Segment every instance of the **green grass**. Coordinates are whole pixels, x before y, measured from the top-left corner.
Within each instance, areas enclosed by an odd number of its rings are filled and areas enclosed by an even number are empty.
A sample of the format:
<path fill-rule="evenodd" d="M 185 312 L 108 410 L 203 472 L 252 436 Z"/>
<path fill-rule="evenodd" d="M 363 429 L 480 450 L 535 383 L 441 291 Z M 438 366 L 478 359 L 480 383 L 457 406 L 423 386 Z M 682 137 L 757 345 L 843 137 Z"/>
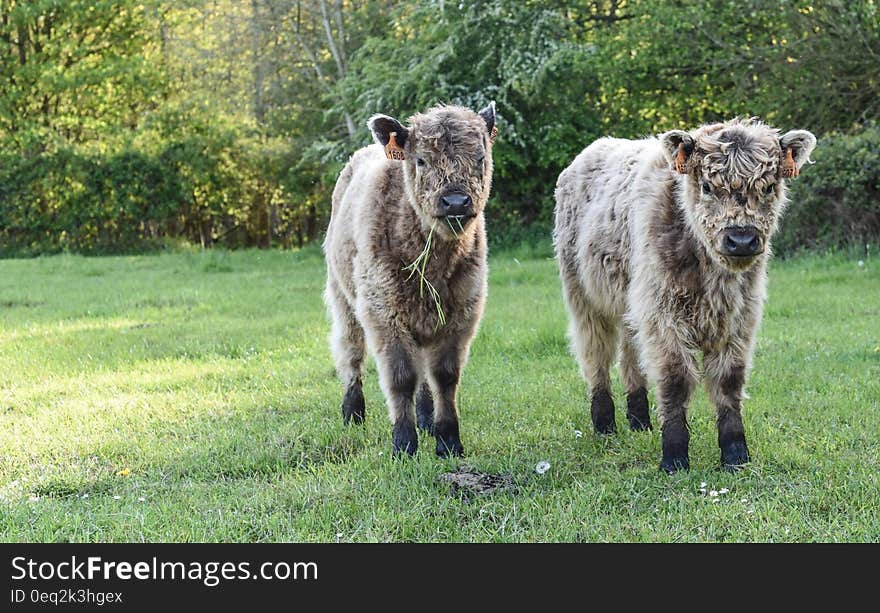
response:
<path fill-rule="evenodd" d="M 842 256 L 806 257 L 772 265 L 769 301 L 760 334 L 744 417 L 754 462 L 736 476 L 721 472 L 712 412 L 701 389 L 692 406 L 691 471 L 669 477 L 658 472 L 660 433 L 629 433 L 622 414 L 623 391 L 615 380 L 620 435 L 600 439 L 591 433 L 584 388 L 565 340 L 566 319 L 554 264 L 542 251 L 506 251 L 491 258 L 491 287 L 487 311 L 459 392 L 466 460 L 438 460 L 428 439 L 413 461 L 390 460 L 390 427 L 372 364 L 366 376 L 367 427 L 343 427 L 339 410 L 341 395 L 326 343 L 328 327 L 321 298 L 324 264 L 317 249 L 296 252 L 215 252 L 96 258 L 69 256 L 0 261 L 0 539 L 12 541 L 880 541 L 880 261 L 862 267 Z M 484 472 L 509 474 L 516 488 L 480 496 L 459 496 L 437 477 L 464 463 Z M 704 480 L 710 489 L 731 491 L 714 498 L 698 491 Z M 540 476 L 534 466 L 545 459 L 552 467 Z"/>

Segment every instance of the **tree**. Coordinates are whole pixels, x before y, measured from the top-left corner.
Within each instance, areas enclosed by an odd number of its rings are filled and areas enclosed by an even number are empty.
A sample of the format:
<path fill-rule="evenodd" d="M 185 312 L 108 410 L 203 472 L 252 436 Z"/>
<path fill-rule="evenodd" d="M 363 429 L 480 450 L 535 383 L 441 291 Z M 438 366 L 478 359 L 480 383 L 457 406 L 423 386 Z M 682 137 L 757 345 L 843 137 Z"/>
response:
<path fill-rule="evenodd" d="M 163 80 L 153 61 L 156 51 L 154 33 L 148 25 L 148 9 L 144 4 L 121 0 L 28 0 L 1 0 L 0 5 L 0 138 L 8 145 L 33 153 L 66 142 L 80 143 L 106 137 L 107 133 L 136 126 L 142 113 L 156 106 Z"/>

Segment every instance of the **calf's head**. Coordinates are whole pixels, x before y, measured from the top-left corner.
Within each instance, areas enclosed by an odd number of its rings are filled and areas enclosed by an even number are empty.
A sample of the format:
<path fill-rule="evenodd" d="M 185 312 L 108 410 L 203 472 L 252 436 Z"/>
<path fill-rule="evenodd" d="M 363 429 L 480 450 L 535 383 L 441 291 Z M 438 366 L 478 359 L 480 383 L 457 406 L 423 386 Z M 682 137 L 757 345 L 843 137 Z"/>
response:
<path fill-rule="evenodd" d="M 777 230 L 778 222 L 787 202 L 785 180 L 797 176 L 816 145 L 816 137 L 806 130 L 794 130 L 781 135 L 778 131 L 755 119 L 735 119 L 727 122 L 703 126 L 691 132 L 675 130 L 663 134 L 660 139 L 667 161 L 675 171 L 685 176 L 681 199 L 689 225 L 714 259 L 728 269 L 736 271 L 750 268 L 768 252 L 770 239 Z"/>
<path fill-rule="evenodd" d="M 492 148 L 495 132 L 495 107 L 493 102 L 478 113 L 459 106 L 438 106 L 410 117 L 406 127 L 394 118 L 383 115 L 374 115 L 367 123 L 376 142 L 385 147 L 388 155 L 402 164 L 406 190 L 409 199 L 426 227 L 435 226 L 435 232 L 445 239 L 455 239 L 467 230 L 473 219 L 482 213 L 490 193 L 493 167 Z"/>

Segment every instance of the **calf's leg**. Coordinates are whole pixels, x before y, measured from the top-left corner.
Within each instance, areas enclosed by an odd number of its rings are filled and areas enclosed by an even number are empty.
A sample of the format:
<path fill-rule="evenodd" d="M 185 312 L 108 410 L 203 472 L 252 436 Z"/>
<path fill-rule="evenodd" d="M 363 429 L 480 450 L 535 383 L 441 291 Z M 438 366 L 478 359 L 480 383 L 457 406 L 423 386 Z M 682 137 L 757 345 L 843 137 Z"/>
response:
<path fill-rule="evenodd" d="M 638 354 L 634 342 L 632 331 L 626 327 L 621 345 L 620 370 L 627 394 L 627 417 L 630 429 L 634 431 L 652 430 L 650 421 L 646 379 L 639 365 Z"/>
<path fill-rule="evenodd" d="M 436 441 L 436 454 L 441 457 L 454 456 L 461 456 L 465 453 L 460 437 L 459 420 L 456 396 L 460 381 L 462 367 L 468 348 L 456 339 L 442 345 L 430 355 L 427 376 L 434 397 L 433 430 Z"/>
<path fill-rule="evenodd" d="M 434 405 L 431 391 L 428 383 L 424 382 L 419 390 L 416 401 L 416 411 L 418 428 L 433 435 L 434 415 Z"/>
<path fill-rule="evenodd" d="M 721 460 L 723 468 L 729 471 L 734 471 L 750 461 L 742 418 L 742 400 L 746 369 L 742 360 L 727 359 L 722 355 L 707 355 L 704 359 L 706 375 L 706 385 L 711 399 L 716 408 L 716 419 L 718 430 L 718 442 L 721 452 Z"/>
<path fill-rule="evenodd" d="M 687 421 L 687 411 L 691 395 L 696 383 L 695 365 L 691 356 L 677 356 L 673 353 L 666 353 L 667 358 L 661 362 L 657 387 L 658 397 L 658 411 L 661 429 L 662 457 L 660 468 L 668 473 L 689 469 L 689 429 Z"/>
<path fill-rule="evenodd" d="M 365 351 L 364 331 L 358 322 L 353 311 L 332 276 L 328 276 L 325 298 L 332 318 L 330 340 L 331 351 L 333 355 L 337 374 L 345 389 L 341 410 L 344 423 L 363 423 L 365 419 L 365 403 L 362 388 L 362 374 Z"/>
<path fill-rule="evenodd" d="M 600 434 L 611 434 L 616 432 L 613 401 L 611 393 L 610 369 L 616 353 L 617 343 L 617 323 L 595 311 L 580 298 L 576 309 L 570 309 L 571 315 L 569 330 L 574 352 L 581 368 L 582 375 L 589 385 L 591 396 L 591 417 L 595 431 Z"/>
<path fill-rule="evenodd" d="M 385 343 L 376 354 L 376 359 L 380 382 L 388 405 L 390 418 L 393 424 L 392 435 L 392 449 L 395 457 L 405 453 L 414 456 L 418 447 L 418 438 L 415 425 L 413 403 L 418 377 L 413 357 L 415 352 L 401 339 L 392 339 Z"/>

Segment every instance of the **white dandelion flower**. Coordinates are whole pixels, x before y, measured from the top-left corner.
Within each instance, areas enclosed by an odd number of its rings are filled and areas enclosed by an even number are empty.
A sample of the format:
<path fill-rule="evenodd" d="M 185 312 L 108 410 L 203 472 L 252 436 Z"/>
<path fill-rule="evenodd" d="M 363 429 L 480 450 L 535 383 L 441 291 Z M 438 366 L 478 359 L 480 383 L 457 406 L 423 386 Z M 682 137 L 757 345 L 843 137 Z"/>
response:
<path fill-rule="evenodd" d="M 700 484 L 700 488 L 705 489 L 707 486 L 707 482 L 701 482 Z"/>
<path fill-rule="evenodd" d="M 118 495 L 114 495 L 113 498 L 115 500 L 120 500 L 121 498 L 122 497 Z"/>
<path fill-rule="evenodd" d="M 719 495 L 718 491 L 714 490 L 710 490 L 709 492 L 709 496 L 715 498 L 713 497 L 717 497 Z"/>
<path fill-rule="evenodd" d="M 749 499 L 747 498 L 741 498 L 741 503 L 748 503 Z"/>
<path fill-rule="evenodd" d="M 859 268 L 865 267 L 864 266 L 864 262 L 863 260 L 859 260 L 857 264 Z"/>
<path fill-rule="evenodd" d="M 145 501 L 145 497 L 138 497 L 138 501 L 143 502 Z"/>
<path fill-rule="evenodd" d="M 582 438 L 583 434 L 583 432 L 579 430 L 575 430 L 574 432 L 576 440 L 577 439 Z"/>
<path fill-rule="evenodd" d="M 551 465 L 548 461 L 540 461 L 535 468 L 536 473 L 540 475 L 545 474 L 549 470 Z"/>
<path fill-rule="evenodd" d="M 730 490 L 727 488 L 723 488 L 718 492 L 721 494 L 725 494 L 729 493 Z"/>
<path fill-rule="evenodd" d="M 81 497 L 83 499 L 87 499 L 89 496 L 89 494 L 87 493 L 83 493 Z"/>

